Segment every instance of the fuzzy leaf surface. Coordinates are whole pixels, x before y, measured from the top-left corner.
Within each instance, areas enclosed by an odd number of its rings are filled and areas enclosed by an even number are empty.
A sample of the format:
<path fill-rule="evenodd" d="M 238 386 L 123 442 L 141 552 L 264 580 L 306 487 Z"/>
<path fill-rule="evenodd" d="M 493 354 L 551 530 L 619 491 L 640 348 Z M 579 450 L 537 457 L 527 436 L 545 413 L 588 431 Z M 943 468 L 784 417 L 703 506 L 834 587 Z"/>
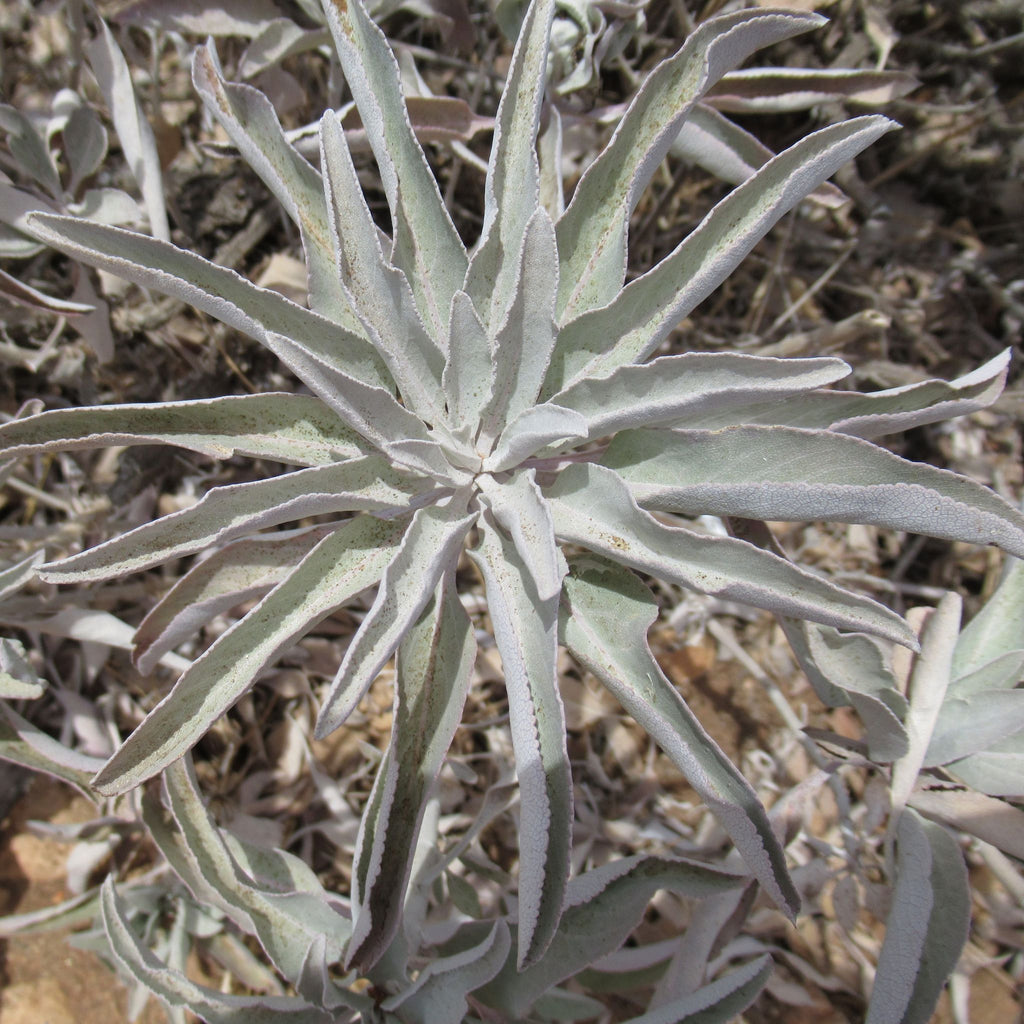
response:
<path fill-rule="evenodd" d="M 530 562 L 522 560 L 510 539 L 485 514 L 480 521 L 481 544 L 470 553 L 483 575 L 494 633 L 502 662 L 509 698 L 509 712 L 520 794 L 519 922 L 517 963 L 520 968 L 536 961 L 548 947 L 559 924 L 568 877 L 573 812 L 571 775 L 566 744 L 564 709 L 556 680 L 558 597 L 541 601 Z"/>
<path fill-rule="evenodd" d="M 51 410 L 0 425 L 0 448 L 5 458 L 55 451 L 84 450 L 110 446 L 170 444 L 222 460 L 240 454 L 302 466 L 326 465 L 365 454 L 367 444 L 315 398 L 289 393 L 272 393 L 154 404 L 132 404 Z"/>
<path fill-rule="evenodd" d="M 556 533 L 561 540 L 580 545 L 630 567 L 698 591 L 849 630 L 874 633 L 914 647 L 917 639 L 903 620 L 874 601 L 849 592 L 748 543 L 730 538 L 702 535 L 681 527 L 664 525 L 637 506 L 625 482 L 612 470 L 591 464 L 576 463 L 562 470 L 553 484 L 544 489 L 551 505 Z"/>
<path fill-rule="evenodd" d="M 471 624 L 449 579 L 444 579 L 420 619 L 407 634 L 398 651 L 392 737 L 369 798 L 361 824 L 354 861 L 353 892 L 354 926 L 346 960 L 367 970 L 385 950 L 400 925 L 405 894 L 425 804 L 457 728 L 468 691 L 476 650 Z"/>
<path fill-rule="evenodd" d="M 656 349 L 672 328 L 723 282 L 778 220 L 857 154 L 896 125 L 884 117 L 867 115 L 813 133 L 775 157 L 715 206 L 679 246 L 652 269 L 607 298 L 604 307 L 583 313 L 561 330 L 549 382 L 551 390 L 565 387 L 583 375 L 601 376 L 626 363 L 642 361 Z"/>
<path fill-rule="evenodd" d="M 105 793 L 123 792 L 164 768 L 196 743 L 214 721 L 252 685 L 258 672 L 309 630 L 317 622 L 379 579 L 401 537 L 405 523 L 360 516 L 345 524 L 321 541 L 257 606 L 222 635 L 189 668 L 104 767 L 93 784 Z"/>
<path fill-rule="evenodd" d="M 645 639 L 659 612 L 651 593 L 632 573 L 602 559 L 575 559 L 565 582 L 560 622 L 561 640 L 583 667 L 591 671 L 670 757 L 729 834 L 748 867 L 776 903 L 792 916 L 798 912 L 800 901 L 786 868 L 785 854 L 754 791 L 698 721 L 657 664 Z"/>
<path fill-rule="evenodd" d="M 963 476 L 901 458 L 866 441 L 842 434 L 785 427 L 742 426 L 713 431 L 634 431 L 618 435 L 602 460 L 627 481 L 638 502 L 644 507 L 688 515 L 712 514 L 768 521 L 819 520 L 872 524 L 946 539 L 995 544 L 1024 558 L 1024 515 L 987 488 Z"/>
<path fill-rule="evenodd" d="M 199 550 L 211 544 L 312 515 L 361 510 L 373 511 L 400 510 L 409 506 L 415 496 L 425 494 L 433 487 L 430 481 L 405 476 L 393 470 L 382 456 L 373 455 L 354 460 L 301 470 L 268 479 L 214 488 L 197 504 L 154 521 L 79 554 L 48 564 L 38 571 L 49 583 L 104 579 L 140 570 Z"/>
<path fill-rule="evenodd" d="M 720 77 L 738 66 L 754 51 L 821 24 L 819 16 L 772 12 L 743 11 L 706 21 L 692 34 L 677 53 L 650 72 L 606 147 L 586 171 L 557 227 L 561 267 L 558 312 L 560 323 L 611 302 L 619 291 L 624 277 L 628 220 L 642 191 L 663 159 L 689 110 Z"/>

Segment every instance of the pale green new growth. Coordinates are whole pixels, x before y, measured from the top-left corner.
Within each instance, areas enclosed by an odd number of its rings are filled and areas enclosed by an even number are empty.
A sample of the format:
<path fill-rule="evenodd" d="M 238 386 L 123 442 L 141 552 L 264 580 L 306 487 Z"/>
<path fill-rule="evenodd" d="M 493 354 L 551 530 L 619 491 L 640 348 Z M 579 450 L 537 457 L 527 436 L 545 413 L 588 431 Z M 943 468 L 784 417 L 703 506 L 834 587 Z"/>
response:
<path fill-rule="evenodd" d="M 473 627 L 490 629 L 502 660 L 521 798 L 518 912 L 511 937 L 505 922 L 470 924 L 453 951 L 382 1005 L 399 1020 L 460 1021 L 468 993 L 506 1019 L 523 1015 L 546 990 L 585 965 L 577 941 L 611 952 L 626 936 L 656 888 L 711 894 L 743 880 L 689 863 L 647 858 L 569 880 L 574 793 L 555 663 L 560 641 L 649 731 L 715 813 L 754 877 L 789 916 L 800 906 L 780 842 L 753 791 L 694 718 L 645 645 L 657 608 L 636 572 L 823 626 L 814 644 L 855 632 L 917 647 L 910 626 L 886 607 L 735 536 L 710 536 L 691 520 L 704 514 L 762 520 L 817 519 L 866 523 L 1003 548 L 1024 557 L 1024 516 L 989 490 L 956 475 L 905 461 L 865 439 L 983 406 L 1001 391 L 1005 357 L 954 383 L 932 382 L 870 396 L 826 390 L 850 371 L 840 359 L 772 359 L 726 353 L 654 355 L 678 322 L 719 285 L 773 225 L 894 124 L 881 116 L 859 117 L 812 134 L 758 168 L 658 265 L 625 286 L 629 215 L 691 109 L 755 50 L 822 23 L 820 17 L 757 9 L 712 19 L 651 74 L 558 219 L 544 208 L 537 151 L 553 0 L 532 0 L 508 74 L 485 186 L 484 235 L 470 253 L 459 238 L 408 118 L 394 55 L 358 0 L 323 1 L 328 25 L 380 171 L 395 237 L 387 239 L 370 218 L 336 112 L 322 117 L 319 171 L 292 149 L 268 101 L 252 88 L 226 83 L 211 48 L 197 50 L 193 78 L 206 104 L 298 225 L 309 266 L 309 310 L 164 241 L 72 218 L 39 213 L 27 219 L 36 237 L 100 268 L 189 302 L 270 348 L 311 393 L 48 412 L 0 426 L 1 456 L 159 441 L 221 458 L 235 452 L 301 467 L 271 480 L 216 488 L 195 506 L 40 569 L 52 583 L 108 579 L 215 545 L 219 553 L 194 569 L 153 608 L 137 634 L 137 659 L 148 668 L 213 610 L 256 596 L 261 600 L 197 658 L 94 780 L 104 794 L 121 793 L 164 771 L 170 811 L 191 853 L 165 839 L 167 857 L 210 886 L 219 905 L 256 936 L 300 995 L 260 1001 L 221 1000 L 153 961 L 129 927 L 113 887 L 103 889 L 103 913 L 117 959 L 168 1001 L 224 1021 L 349 1019 L 368 1004 L 327 975 L 338 959 L 365 972 L 401 948 L 406 895 L 427 800 L 458 722 L 476 651 Z M 270 896 L 250 878 L 200 807 L 181 758 L 275 658 L 336 609 L 370 586 L 379 588 L 322 700 L 318 736 L 342 726 L 385 664 L 397 654 L 394 732 L 362 819 L 355 857 L 350 933 L 317 930 L 332 910 L 319 891 L 292 902 Z M 682 1019 L 726 1020 L 749 1004 L 767 974 L 758 960 L 675 1002 Z M 490 615 L 471 624 L 457 596 L 456 569 L 465 550 L 482 578 Z M 849 680 L 859 704 L 892 728 L 891 754 L 906 754 L 899 708 L 862 680 Z M 949 858 L 942 840 L 908 822 L 905 844 L 934 852 L 936 873 Z M 309 516 L 342 516 L 305 533 L 257 533 Z"/>

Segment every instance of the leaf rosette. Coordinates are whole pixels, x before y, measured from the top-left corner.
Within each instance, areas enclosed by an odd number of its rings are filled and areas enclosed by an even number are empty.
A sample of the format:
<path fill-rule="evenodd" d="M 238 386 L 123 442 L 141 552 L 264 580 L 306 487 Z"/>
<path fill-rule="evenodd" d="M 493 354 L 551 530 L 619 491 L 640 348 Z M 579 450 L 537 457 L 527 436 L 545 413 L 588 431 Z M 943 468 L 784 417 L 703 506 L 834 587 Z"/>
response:
<path fill-rule="evenodd" d="M 981 407 L 1000 393 L 1007 355 L 952 383 L 935 381 L 868 395 L 828 390 L 850 370 L 837 358 L 778 359 L 725 352 L 657 355 L 672 328 L 725 279 L 773 224 L 894 124 L 880 115 L 860 117 L 819 130 L 770 160 L 730 194 L 659 264 L 624 287 L 629 218 L 642 192 L 699 99 L 756 50 L 823 23 L 817 16 L 761 9 L 714 17 L 651 73 L 562 213 L 544 206 L 536 145 L 554 3 L 534 0 L 525 16 L 495 123 L 480 241 L 470 253 L 459 237 L 410 123 L 392 50 L 359 2 L 325 3 L 325 13 L 388 198 L 392 237 L 374 225 L 335 111 L 321 119 L 319 171 L 290 145 L 267 99 L 252 87 L 226 82 L 210 45 L 196 51 L 192 76 L 203 101 L 298 225 L 308 264 L 310 309 L 165 241 L 73 218 L 36 214 L 28 219 L 37 238 L 106 271 L 188 302 L 270 348 L 310 392 L 51 411 L 0 427 L 4 456 L 110 445 L 167 443 L 216 457 L 243 454 L 295 466 L 280 477 L 214 488 L 197 504 L 39 570 L 53 584 L 103 580 L 214 547 L 163 597 L 138 629 L 136 659 L 145 670 L 215 612 L 260 599 L 193 663 L 94 779 L 103 793 L 125 792 L 180 759 L 275 658 L 331 613 L 371 586 L 378 590 L 321 702 L 318 736 L 343 724 L 386 663 L 396 657 L 395 729 L 365 811 L 356 851 L 348 961 L 366 969 L 381 957 L 396 934 L 424 804 L 458 724 L 477 645 L 457 589 L 456 568 L 464 551 L 479 570 L 505 675 L 520 790 L 518 967 L 539 963 L 557 931 L 568 893 L 573 786 L 555 667 L 559 642 L 600 679 L 673 759 L 716 814 L 762 887 L 791 914 L 799 905 L 779 841 L 751 787 L 708 736 L 663 674 L 645 642 L 657 607 L 638 573 L 798 619 L 915 646 L 915 635 L 893 611 L 742 539 L 701 533 L 693 516 L 861 522 L 1002 547 L 1024 558 L 1024 517 L 995 494 L 966 478 L 898 458 L 869 439 Z M 311 515 L 322 525 L 281 531 Z"/>

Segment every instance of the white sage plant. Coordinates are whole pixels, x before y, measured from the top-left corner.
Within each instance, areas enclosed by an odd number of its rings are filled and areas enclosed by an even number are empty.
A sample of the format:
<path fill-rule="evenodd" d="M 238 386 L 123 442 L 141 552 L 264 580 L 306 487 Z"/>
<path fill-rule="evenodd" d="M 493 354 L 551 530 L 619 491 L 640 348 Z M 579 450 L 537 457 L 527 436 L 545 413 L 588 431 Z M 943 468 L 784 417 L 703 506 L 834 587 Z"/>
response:
<path fill-rule="evenodd" d="M 851 370 L 840 358 L 779 359 L 723 352 L 663 353 L 673 328 L 722 282 L 776 222 L 894 124 L 882 116 L 860 116 L 809 135 L 756 170 L 656 266 L 624 286 L 629 216 L 699 98 L 756 50 L 822 24 L 821 17 L 761 8 L 710 19 L 648 77 L 567 204 L 541 202 L 557 169 L 539 164 L 536 147 L 554 2 L 533 0 L 524 20 L 495 122 L 480 240 L 470 252 L 458 235 L 406 112 L 396 59 L 358 0 L 323 0 L 338 57 L 378 165 L 392 224 L 388 238 L 371 218 L 336 112 L 322 116 L 319 171 L 293 149 L 267 99 L 252 87 L 226 82 L 210 45 L 195 51 L 193 80 L 205 104 L 298 226 L 308 265 L 309 309 L 168 242 L 67 216 L 29 216 L 34 237 L 102 270 L 183 300 L 269 347 L 309 391 L 48 411 L 0 427 L 1 456 L 161 442 L 219 458 L 242 454 L 296 467 L 274 478 L 213 488 L 195 505 L 38 569 L 47 583 L 102 581 L 212 548 L 154 607 L 136 632 L 135 660 L 144 673 L 215 613 L 261 598 L 194 661 L 93 780 L 98 793 L 120 794 L 163 772 L 166 806 L 148 805 L 147 822 L 178 874 L 253 932 L 299 996 L 268 999 L 258 1019 L 202 1009 L 208 1020 L 272 1020 L 302 1004 L 317 1021 L 333 1007 L 366 1007 L 327 971 L 337 962 L 371 974 L 401 962 L 403 904 L 427 799 L 459 722 L 477 652 L 474 625 L 459 598 L 457 570 L 465 553 L 479 572 L 505 679 L 519 790 L 519 904 L 510 922 L 482 922 L 468 945 L 390 1001 L 395 1020 L 462 1020 L 466 994 L 515 1018 L 551 987 L 625 939 L 654 889 L 677 883 L 693 895 L 736 883 L 736 877 L 675 861 L 628 859 L 569 880 L 573 788 L 555 663 L 560 643 L 606 686 L 679 767 L 728 833 L 753 877 L 789 916 L 799 909 L 782 846 L 752 788 L 712 741 L 660 669 L 645 640 L 658 609 L 642 575 L 798 619 L 916 647 L 916 634 L 892 611 L 743 538 L 702 533 L 696 517 L 865 523 L 1002 548 L 1024 558 L 1024 516 L 990 490 L 960 475 L 904 460 L 872 442 L 876 437 L 983 407 L 1001 392 L 1008 353 L 952 383 L 933 381 L 874 394 L 829 390 Z M 343 724 L 386 664 L 396 657 L 393 734 L 363 814 L 355 855 L 349 922 L 287 854 L 260 855 L 212 826 L 188 768 L 188 751 L 269 665 L 324 618 L 372 586 L 378 589 L 323 697 L 316 732 L 322 738 Z M 108 933 L 120 959 L 168 999 L 169 971 L 139 950 L 109 885 L 102 898 Z M 751 991 L 765 964 L 756 961 L 730 991 Z M 280 533 L 275 528 L 314 516 L 319 525 Z"/>

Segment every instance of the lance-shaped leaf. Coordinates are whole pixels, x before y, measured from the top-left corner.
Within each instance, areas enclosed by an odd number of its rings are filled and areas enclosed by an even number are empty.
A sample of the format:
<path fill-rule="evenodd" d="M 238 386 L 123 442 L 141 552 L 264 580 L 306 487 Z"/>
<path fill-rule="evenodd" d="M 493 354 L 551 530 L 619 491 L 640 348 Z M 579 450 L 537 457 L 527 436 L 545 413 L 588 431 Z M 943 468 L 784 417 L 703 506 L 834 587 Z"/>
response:
<path fill-rule="evenodd" d="M 363 328 L 340 284 L 335 268 L 334 251 L 320 174 L 299 154 L 287 139 L 271 103 L 263 93 L 251 86 L 225 83 L 214 48 L 210 44 L 198 46 L 193 57 L 192 76 L 194 86 L 209 110 L 224 128 L 246 162 L 261 178 L 299 228 L 308 267 L 310 300 L 314 309 L 360 336 Z"/>
<path fill-rule="evenodd" d="M 691 861 L 655 856 L 633 856 L 617 860 L 576 877 L 569 883 L 562 920 L 544 955 L 534 963 L 518 970 L 510 959 L 497 977 L 477 994 L 477 998 L 516 1019 L 523 1017 L 537 998 L 554 985 L 582 970 L 601 957 L 618 949 L 641 920 L 648 902 L 658 890 L 665 889 L 692 899 L 718 894 L 743 884 L 744 878 Z"/>
<path fill-rule="evenodd" d="M 27 219 L 32 235 L 83 262 L 140 285 L 179 299 L 263 343 L 269 331 L 302 339 L 336 367 L 374 385 L 390 387 L 390 376 L 380 356 L 364 338 L 289 300 L 277 292 L 258 287 L 234 271 L 211 262 L 191 252 L 141 234 L 69 217 L 33 214 Z"/>
<path fill-rule="evenodd" d="M 578 463 L 563 469 L 544 493 L 550 503 L 557 536 L 563 541 L 578 544 L 620 563 L 700 592 L 853 631 L 873 633 L 916 648 L 916 637 L 902 619 L 873 600 L 858 596 L 753 545 L 731 538 L 702 535 L 681 527 L 664 525 L 636 505 L 625 482 L 613 471 L 596 465 Z"/>
<path fill-rule="evenodd" d="M 398 994 L 384 1001 L 382 1008 L 391 1012 L 397 1012 L 399 1019 L 410 1024 L 459 1024 L 466 1019 L 467 995 L 492 979 L 506 960 L 511 943 L 508 927 L 504 920 L 497 920 L 481 942 L 467 950 L 431 960 L 411 985 Z"/>
<path fill-rule="evenodd" d="M 501 432 L 506 423 L 533 407 L 544 379 L 555 342 L 554 301 L 558 270 L 553 227 L 545 210 L 539 208 L 527 224 L 512 300 L 505 320 L 495 337 L 492 354 L 494 364 L 490 397 L 480 416 L 479 444 L 484 451 Z"/>
<path fill-rule="evenodd" d="M 168 967 L 140 942 L 125 916 L 125 908 L 117 895 L 112 875 L 108 876 L 101 889 L 101 902 L 105 932 L 116 961 L 129 976 L 155 994 L 169 1006 L 187 1008 L 209 1024 L 329 1024 L 336 1019 L 332 1013 L 312 1006 L 302 998 L 273 996 L 249 997 L 230 996 L 191 981 L 183 974 Z"/>
<path fill-rule="evenodd" d="M 1011 559 L 1006 562 L 1000 583 L 982 608 L 961 632 L 954 653 L 952 671 L 954 678 L 951 689 L 959 694 L 965 689 L 962 680 L 995 659 L 1010 656 L 1024 648 L 1024 639 L 1021 634 L 1021 623 L 1024 619 L 1024 561 Z"/>
<path fill-rule="evenodd" d="M 484 576 L 489 612 L 508 690 L 510 722 L 520 791 L 518 967 L 535 962 L 548 947 L 559 923 L 568 876 L 573 814 L 571 775 L 566 746 L 564 710 L 558 689 L 556 668 L 558 599 L 540 600 L 529 562 L 522 560 L 511 541 L 485 515 L 481 519 L 481 542 L 470 554 Z"/>
<path fill-rule="evenodd" d="M 939 712 L 928 746 L 923 767 L 935 767 L 984 751 L 1024 729 L 1024 689 L 1006 689 L 978 692 L 967 698 L 949 697 L 948 692 Z"/>
<path fill-rule="evenodd" d="M 276 968 L 310 1001 L 328 1006 L 361 1004 L 361 998 L 337 989 L 327 974 L 327 966 L 339 960 L 350 923 L 329 904 L 322 889 L 309 890 L 267 891 L 254 884 L 235 859 L 226 840 L 211 818 L 193 775 L 191 760 L 187 757 L 167 768 L 164 775 L 167 804 L 181 833 L 181 848 L 194 870 L 245 930 L 256 936 Z"/>
<path fill-rule="evenodd" d="M 390 208 L 395 237 L 394 264 L 405 272 L 414 290 L 421 313 L 434 338 L 445 338 L 452 295 L 463 286 L 468 262 L 467 254 L 442 200 L 438 186 L 413 131 L 402 92 L 398 65 L 385 37 L 369 17 L 359 0 L 325 0 L 324 8 L 345 77 L 354 98 L 377 162 Z"/>
<path fill-rule="evenodd" d="M 632 1018 L 624 1024 L 730 1024 L 748 1008 L 761 991 L 771 975 L 773 968 L 771 956 L 765 955 L 740 966 L 691 994 L 675 999 L 638 1017 Z"/>
<path fill-rule="evenodd" d="M 671 424 L 683 417 L 699 417 L 704 411 L 744 405 L 771 396 L 776 402 L 840 380 L 851 372 L 847 363 L 835 358 L 799 359 L 779 359 L 731 353 L 687 353 L 658 358 L 647 364 L 622 366 L 604 378 L 586 378 L 553 396 L 550 403 L 581 413 L 588 421 L 590 438 L 603 437 L 631 427 Z"/>
<path fill-rule="evenodd" d="M 416 308 L 414 296 L 404 273 L 386 262 L 380 244 L 379 233 L 366 204 L 340 124 L 333 111 L 327 111 L 321 122 L 321 159 L 336 262 L 335 271 L 371 339 L 381 353 L 407 405 L 425 421 L 439 424 L 444 420 L 443 397 L 439 392 L 444 357 L 425 329 Z"/>
<path fill-rule="evenodd" d="M 268 347 L 343 420 L 379 449 L 387 450 L 392 443 L 418 442 L 419 447 L 415 454 L 409 452 L 397 458 L 406 466 L 416 471 L 454 482 L 458 480 L 437 441 L 432 438 L 422 420 L 398 402 L 388 389 L 366 383 L 338 369 L 328 360 L 298 339 L 270 332 L 264 340 Z"/>
<path fill-rule="evenodd" d="M 804 138 L 772 160 L 720 202 L 669 256 L 609 299 L 608 305 L 576 317 L 560 334 L 552 366 L 550 384 L 562 388 L 582 375 L 603 375 L 618 366 L 642 360 L 651 354 L 680 320 L 722 283 L 777 221 L 851 159 L 896 124 L 881 116 L 866 116 L 830 126 Z"/>
<path fill-rule="evenodd" d="M 627 223 L 640 194 L 665 156 L 693 104 L 725 73 L 735 68 L 753 52 L 823 23 L 818 15 L 743 11 L 706 21 L 690 36 L 678 53 L 651 72 L 620 122 L 608 146 L 587 169 L 556 229 L 561 260 L 558 319 L 562 323 L 588 310 L 608 304 L 620 290 L 625 273 Z"/>
<path fill-rule="evenodd" d="M 374 602 L 348 647 L 345 657 L 325 697 L 317 720 L 316 736 L 321 739 L 340 726 L 349 716 L 431 598 L 442 574 L 456 565 L 463 540 L 476 519 L 476 513 L 467 514 L 465 499 L 457 495 L 448 502 L 419 509 L 414 515 L 401 544 L 385 567 Z"/>
<path fill-rule="evenodd" d="M 214 720 L 227 710 L 253 684 L 256 674 L 324 617 L 379 580 L 408 523 L 360 516 L 341 526 L 322 541 L 260 603 L 222 635 L 200 656 L 115 754 L 93 781 L 96 787 L 107 794 L 125 791 L 164 768 L 198 741 Z"/>
<path fill-rule="evenodd" d="M 919 773 L 924 764 L 927 752 L 949 682 L 952 657 L 961 620 L 962 600 L 956 592 L 947 592 L 929 615 L 921 631 L 921 650 L 914 662 L 907 687 L 909 704 L 907 717 L 908 751 L 893 765 L 891 785 L 892 816 L 890 823 L 892 829 L 903 820 L 900 815 L 913 789 Z"/>
<path fill-rule="evenodd" d="M 907 94 L 919 84 L 911 75 L 897 71 L 879 71 L 845 68 L 822 69 L 770 67 L 745 69 L 728 73 L 707 93 L 706 101 L 717 109 L 733 113 L 786 112 L 801 110 L 840 99 L 865 104 L 880 105 Z"/>
<path fill-rule="evenodd" d="M 681 421 L 678 425 L 715 428 L 739 424 L 783 425 L 811 429 L 824 429 L 870 439 L 974 412 L 991 404 L 1003 391 L 1011 353 L 1007 349 L 977 369 L 951 382 L 932 380 L 871 393 L 844 391 L 814 391 L 802 397 L 800 402 L 781 406 L 776 402 L 754 403 L 742 410 L 709 411 L 696 422 Z"/>
<path fill-rule="evenodd" d="M 391 744 L 378 771 L 360 827 L 353 868 L 353 932 L 346 959 L 366 971 L 383 953 L 399 927 L 418 834 L 429 795 L 460 720 L 471 677 L 476 648 L 471 625 L 455 591 L 453 576 L 444 577 L 432 602 L 406 636 L 398 652 Z"/>
<path fill-rule="evenodd" d="M 533 0 L 525 14 L 499 104 L 484 190 L 484 220 L 480 244 L 470 264 L 465 289 L 474 299 L 484 321 L 494 332 L 502 322 L 514 295 L 515 262 L 513 256 L 521 250 L 528 223 L 538 209 L 539 195 L 539 167 L 536 146 L 541 104 L 544 94 L 550 30 L 555 4 L 552 0 Z M 556 276 L 547 283 L 554 289 L 558 280 Z"/>
<path fill-rule="evenodd" d="M 733 840 L 748 867 L 776 903 L 792 916 L 799 910 L 800 900 L 787 871 L 784 851 L 771 826 L 767 813 L 749 784 L 711 738 L 661 671 L 645 639 L 659 612 L 650 592 L 632 573 L 602 559 L 590 558 L 574 560 L 564 584 L 560 630 L 562 641 L 580 664 L 593 673 L 670 757 Z"/>
<path fill-rule="evenodd" d="M 565 564 L 557 545 L 550 510 L 536 481 L 533 469 L 516 473 L 499 484 L 489 474 L 478 477 L 478 484 L 497 522 L 511 538 L 522 560 L 529 564 L 541 600 L 545 601 L 559 594 L 565 570 Z"/>
<path fill-rule="evenodd" d="M 628 482 L 637 501 L 645 507 L 689 515 L 733 516 L 764 521 L 829 521 L 871 524 L 940 538 L 995 545 L 1024 558 L 1024 515 L 987 488 L 963 476 L 901 458 L 866 441 L 842 434 L 785 427 L 738 426 L 717 430 L 645 430 L 625 432 L 615 438 L 602 460 Z"/>
<path fill-rule="evenodd" d="M 449 419 L 456 430 L 461 430 L 468 435 L 474 435 L 478 429 L 480 412 L 492 393 L 494 374 L 494 367 L 489 339 L 471 298 L 464 290 L 454 294 L 451 308 L 447 357 L 442 380 L 442 387 L 447 399 Z"/>
<path fill-rule="evenodd" d="M 921 820 L 913 811 L 904 811 L 900 816 L 894 893 L 865 1024 L 925 1024 L 930 1020 L 943 985 L 955 967 L 967 938 L 970 915 L 970 894 L 966 869 L 957 841 L 941 826 Z"/>
<path fill-rule="evenodd" d="M 216 616 L 243 602 L 259 596 L 276 584 L 318 543 L 337 528 L 337 523 L 305 530 L 282 532 L 238 541 L 227 545 L 197 564 L 178 580 L 145 617 L 135 632 L 133 658 L 140 672 L 147 674 L 152 671 L 161 656 L 198 631 Z"/>
<path fill-rule="evenodd" d="M 86 551 L 46 565 L 39 574 L 49 582 L 98 580 L 141 570 L 199 550 L 211 544 L 308 516 L 359 510 L 377 511 L 403 509 L 432 489 L 432 482 L 399 474 L 381 456 L 373 455 L 346 462 L 301 470 L 264 480 L 213 488 L 197 504 L 147 524 Z"/>
<path fill-rule="evenodd" d="M 115 405 L 52 410 L 0 425 L 0 448 L 5 458 L 55 451 L 86 450 L 111 446 L 170 444 L 220 459 L 242 454 L 301 466 L 327 465 L 366 453 L 366 443 L 314 397 L 288 393 L 272 393 L 164 403 Z"/>
<path fill-rule="evenodd" d="M 945 765 L 945 769 L 972 788 L 989 795 L 1018 799 L 1024 797 L 1024 732 L 1018 731 L 1012 735 L 990 745 L 988 749 Z"/>

